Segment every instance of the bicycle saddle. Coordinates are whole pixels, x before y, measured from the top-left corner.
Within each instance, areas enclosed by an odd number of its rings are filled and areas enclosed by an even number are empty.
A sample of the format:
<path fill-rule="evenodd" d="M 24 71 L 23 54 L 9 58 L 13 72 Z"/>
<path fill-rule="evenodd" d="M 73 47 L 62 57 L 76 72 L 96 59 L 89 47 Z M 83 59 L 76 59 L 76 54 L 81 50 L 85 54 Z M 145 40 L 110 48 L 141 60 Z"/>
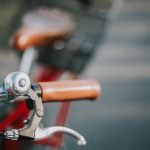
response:
<path fill-rule="evenodd" d="M 22 26 L 16 31 L 11 40 L 11 43 L 13 47 L 21 51 L 24 51 L 26 48 L 31 47 L 51 46 L 53 47 L 56 41 L 63 41 L 68 39 L 72 34 L 74 30 L 75 26 L 74 22 L 73 21 L 68 14 L 67 14 L 56 9 L 41 8 L 32 11 L 26 14 L 23 18 L 22 22 Z"/>

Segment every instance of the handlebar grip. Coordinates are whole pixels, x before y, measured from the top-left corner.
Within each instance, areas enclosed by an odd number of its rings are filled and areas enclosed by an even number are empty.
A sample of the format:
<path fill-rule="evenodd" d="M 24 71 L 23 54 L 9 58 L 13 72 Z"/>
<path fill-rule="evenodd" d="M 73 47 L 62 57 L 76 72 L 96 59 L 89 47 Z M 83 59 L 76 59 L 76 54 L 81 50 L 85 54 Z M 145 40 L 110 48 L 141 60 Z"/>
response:
<path fill-rule="evenodd" d="M 60 101 L 78 100 L 85 99 L 94 99 L 100 95 L 101 94 L 100 87 L 97 81 L 93 80 L 68 80 L 66 81 L 48 82 L 40 82 L 38 83 L 40 87 L 41 91 L 41 97 L 43 102 Z"/>

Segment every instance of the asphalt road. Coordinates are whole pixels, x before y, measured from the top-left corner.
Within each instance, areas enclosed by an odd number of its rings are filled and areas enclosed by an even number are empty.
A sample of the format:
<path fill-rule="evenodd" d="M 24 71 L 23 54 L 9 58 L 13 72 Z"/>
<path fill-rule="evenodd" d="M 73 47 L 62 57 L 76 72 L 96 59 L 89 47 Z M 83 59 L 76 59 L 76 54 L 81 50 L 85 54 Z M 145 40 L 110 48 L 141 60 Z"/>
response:
<path fill-rule="evenodd" d="M 150 91 L 149 93 L 150 85 L 150 49 L 149 51 L 150 43 L 150 1 L 146 0 L 135 0 L 129 1 L 129 0 L 125 2 L 120 14 L 116 20 L 111 24 L 108 27 L 107 33 L 103 44 L 98 46 L 98 51 L 93 60 L 89 65 L 89 66 L 81 77 L 82 78 L 95 78 L 100 81 L 102 88 L 102 97 L 97 102 L 78 102 L 72 106 L 70 117 L 68 122 L 68 126 L 81 132 L 86 138 L 88 143 L 87 146 L 80 149 L 87 150 L 142 150 L 146 150 L 150 149 Z M 0 55 L 0 78 L 3 79 L 8 72 L 16 71 L 18 67 L 18 63 L 16 55 L 12 52 L 4 51 Z M 66 136 L 63 149 L 75 150 L 80 148 L 77 147 L 75 141 Z"/>

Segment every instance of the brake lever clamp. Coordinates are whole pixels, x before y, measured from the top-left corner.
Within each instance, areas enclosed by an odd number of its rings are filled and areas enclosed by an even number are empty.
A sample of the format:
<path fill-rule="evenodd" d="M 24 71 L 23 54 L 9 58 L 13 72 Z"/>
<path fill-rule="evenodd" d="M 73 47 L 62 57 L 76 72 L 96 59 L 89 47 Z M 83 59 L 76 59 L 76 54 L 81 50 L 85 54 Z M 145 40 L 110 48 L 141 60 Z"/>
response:
<path fill-rule="evenodd" d="M 46 138 L 58 132 L 63 132 L 68 134 L 78 139 L 77 145 L 85 145 L 86 143 L 85 138 L 77 132 L 73 130 L 63 126 L 56 126 L 45 128 L 40 128 L 39 125 L 44 115 L 42 100 L 37 90 L 34 88 L 32 86 L 29 78 L 25 73 L 21 72 L 13 72 L 15 73 L 11 73 L 5 78 L 3 86 L 4 87 L 5 95 L 2 102 L 5 100 L 5 102 L 12 102 L 19 100 L 23 97 L 25 98 L 27 105 L 27 106 L 29 109 L 29 117 L 26 122 L 24 127 L 20 129 L 10 129 L 5 131 L 3 137 L 8 139 L 15 140 L 25 139 L 32 140 L 38 140 Z M 30 103 L 33 104 L 32 110 L 29 106 Z M 8 93 L 8 97 L 7 95 Z"/>

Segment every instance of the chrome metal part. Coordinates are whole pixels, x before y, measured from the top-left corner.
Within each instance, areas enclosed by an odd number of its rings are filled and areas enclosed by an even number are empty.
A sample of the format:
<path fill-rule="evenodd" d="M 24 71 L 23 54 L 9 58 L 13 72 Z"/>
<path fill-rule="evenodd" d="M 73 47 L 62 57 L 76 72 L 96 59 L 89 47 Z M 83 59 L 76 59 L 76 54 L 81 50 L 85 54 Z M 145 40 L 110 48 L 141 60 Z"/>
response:
<path fill-rule="evenodd" d="M 36 129 L 38 126 L 44 114 L 43 110 L 43 106 L 42 101 L 35 92 L 31 89 L 30 88 L 28 95 L 31 98 L 29 99 L 34 101 L 34 110 L 32 111 L 30 111 L 30 117 L 29 115 L 30 119 L 29 117 L 30 122 L 29 123 L 25 125 L 25 127 L 18 130 L 19 131 L 19 135 L 22 137 L 33 139 L 35 138 L 35 133 Z"/>
<path fill-rule="evenodd" d="M 59 132 L 63 132 L 72 136 L 78 139 L 77 144 L 80 145 L 86 145 L 86 141 L 84 137 L 82 135 L 75 131 L 69 128 L 61 126 L 53 126 L 55 127 L 43 128 L 43 129 L 38 127 L 35 132 L 35 140 L 39 140 L 45 138 L 46 138 L 54 134 Z"/>
<path fill-rule="evenodd" d="M 15 96 L 27 94 L 31 86 L 31 83 L 29 78 L 25 73 L 21 72 L 11 72 L 13 73 L 8 74 L 4 81 L 4 87 L 8 92 L 8 94 L 17 95 Z"/>
<path fill-rule="evenodd" d="M 21 79 L 19 82 L 19 86 L 21 87 L 25 87 L 26 85 L 26 80 L 25 79 Z"/>
<path fill-rule="evenodd" d="M 18 130 L 14 129 L 10 130 L 8 130 L 4 132 L 4 137 L 8 139 L 14 140 L 18 140 L 19 138 L 19 134 Z"/>
<path fill-rule="evenodd" d="M 38 54 L 36 49 L 32 47 L 29 48 L 28 48 L 24 51 L 21 61 L 20 67 L 20 71 L 22 71 L 26 73 L 26 74 L 30 74 L 28 73 L 30 72 L 34 61 L 37 57 L 37 53 Z"/>

